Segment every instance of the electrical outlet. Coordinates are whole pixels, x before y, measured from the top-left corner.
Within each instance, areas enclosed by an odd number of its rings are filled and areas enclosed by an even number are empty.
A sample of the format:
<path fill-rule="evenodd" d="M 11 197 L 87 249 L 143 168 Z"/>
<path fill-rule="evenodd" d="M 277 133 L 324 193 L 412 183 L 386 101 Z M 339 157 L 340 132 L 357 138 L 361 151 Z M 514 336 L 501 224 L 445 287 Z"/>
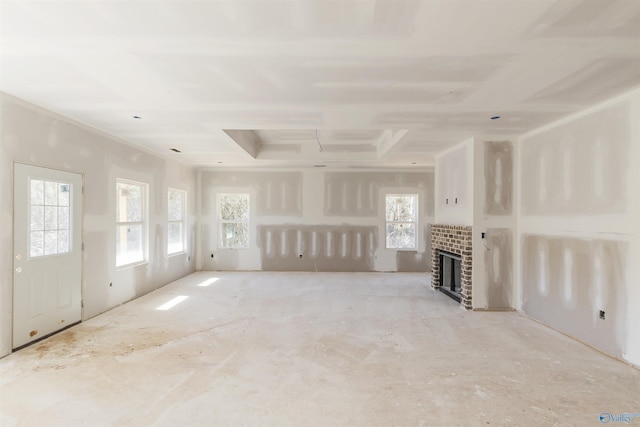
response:
<path fill-rule="evenodd" d="M 486 233 L 484 232 L 481 233 L 481 238 L 484 239 L 486 238 Z"/>
<path fill-rule="evenodd" d="M 605 320 L 605 311 L 601 310 L 599 312 L 599 318 L 603 320 Z"/>

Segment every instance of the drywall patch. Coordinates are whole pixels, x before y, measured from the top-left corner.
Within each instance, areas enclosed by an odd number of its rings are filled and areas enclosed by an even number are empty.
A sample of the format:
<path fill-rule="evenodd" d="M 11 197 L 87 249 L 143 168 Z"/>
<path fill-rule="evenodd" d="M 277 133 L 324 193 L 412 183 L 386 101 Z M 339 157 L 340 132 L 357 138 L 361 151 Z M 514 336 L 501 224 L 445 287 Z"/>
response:
<path fill-rule="evenodd" d="M 513 189 L 512 191 L 513 175 L 513 147 L 511 142 L 507 141 L 488 141 L 484 143 L 485 154 L 484 158 L 485 166 L 485 215 L 511 215 L 512 211 Z"/>
<path fill-rule="evenodd" d="M 522 251 L 523 311 L 535 318 L 617 357 L 622 357 L 624 350 L 622 346 L 627 333 L 625 329 L 626 309 L 626 288 L 628 242 L 614 240 L 570 238 L 529 234 L 524 236 Z M 599 319 L 600 309 L 606 312 L 606 320 Z"/>
<path fill-rule="evenodd" d="M 513 306 L 512 298 L 513 292 L 513 274 L 512 269 L 513 261 L 512 238 L 512 231 L 507 228 L 489 228 L 486 232 L 485 242 L 487 249 L 484 254 L 485 268 L 485 275 L 488 309 L 511 309 Z"/>
<path fill-rule="evenodd" d="M 319 271 L 362 272 L 373 271 L 373 262 L 378 242 L 378 228 L 374 226 L 326 225 L 264 225 L 258 226 L 258 246 L 260 250 L 262 271 Z"/>
<path fill-rule="evenodd" d="M 434 196 L 434 172 L 410 172 L 402 173 L 380 172 L 376 173 L 370 172 L 335 172 L 325 174 L 325 216 L 350 216 L 361 217 L 378 215 L 379 199 L 379 189 L 383 187 L 391 187 L 414 188 L 422 191 L 424 199 L 422 202 L 425 210 L 420 216 L 433 216 L 433 206 L 431 202 Z"/>

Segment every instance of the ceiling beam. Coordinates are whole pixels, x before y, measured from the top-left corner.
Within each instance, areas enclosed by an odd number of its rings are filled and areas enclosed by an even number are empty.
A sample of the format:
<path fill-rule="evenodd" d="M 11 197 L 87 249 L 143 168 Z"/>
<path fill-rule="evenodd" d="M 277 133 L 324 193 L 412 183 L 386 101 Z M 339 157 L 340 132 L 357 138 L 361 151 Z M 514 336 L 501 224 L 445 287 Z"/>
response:
<path fill-rule="evenodd" d="M 224 130 L 223 128 L 221 134 L 226 142 L 231 143 L 241 151 L 244 155 L 249 157 L 252 159 L 256 159 L 259 151 L 259 145 L 255 133 L 250 130 Z"/>

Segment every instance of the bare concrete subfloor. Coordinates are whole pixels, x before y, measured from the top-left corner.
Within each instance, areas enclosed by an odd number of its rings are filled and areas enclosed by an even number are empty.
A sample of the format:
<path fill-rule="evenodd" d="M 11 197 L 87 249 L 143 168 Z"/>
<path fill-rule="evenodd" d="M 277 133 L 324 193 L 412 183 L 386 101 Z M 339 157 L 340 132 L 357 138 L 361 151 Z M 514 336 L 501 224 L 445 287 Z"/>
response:
<path fill-rule="evenodd" d="M 0 360 L 0 425 L 5 426 L 97 426 L 196 425 L 397 426 L 529 425 L 533 426 L 600 425 L 600 413 L 640 412 L 640 372 L 514 312 L 466 312 L 444 295 L 430 290 L 426 274 L 386 273 L 221 273 L 199 272 Z M 157 308 L 179 296 L 188 297 L 166 311 Z M 633 418 L 631 424 L 640 426 L 640 418 Z"/>

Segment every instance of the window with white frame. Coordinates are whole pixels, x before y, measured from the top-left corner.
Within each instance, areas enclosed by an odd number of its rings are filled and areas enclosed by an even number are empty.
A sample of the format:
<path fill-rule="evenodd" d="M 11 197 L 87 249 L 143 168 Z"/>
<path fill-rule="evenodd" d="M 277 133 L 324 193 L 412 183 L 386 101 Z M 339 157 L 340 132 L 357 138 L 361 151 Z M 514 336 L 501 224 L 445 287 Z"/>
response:
<path fill-rule="evenodd" d="M 417 249 L 417 236 L 418 198 L 418 194 L 386 194 L 386 248 L 391 249 Z"/>
<path fill-rule="evenodd" d="M 186 191 L 169 188 L 168 191 L 168 255 L 184 252 L 186 248 L 185 220 L 186 216 Z"/>
<path fill-rule="evenodd" d="M 118 179 L 116 185 L 116 266 L 120 267 L 132 264 L 140 263 L 146 260 L 147 237 L 148 235 L 147 226 L 147 194 L 148 184 Z"/>
<path fill-rule="evenodd" d="M 241 193 L 219 193 L 217 196 L 219 248 L 249 248 L 249 243 L 248 233 L 249 227 L 249 194 Z"/>

